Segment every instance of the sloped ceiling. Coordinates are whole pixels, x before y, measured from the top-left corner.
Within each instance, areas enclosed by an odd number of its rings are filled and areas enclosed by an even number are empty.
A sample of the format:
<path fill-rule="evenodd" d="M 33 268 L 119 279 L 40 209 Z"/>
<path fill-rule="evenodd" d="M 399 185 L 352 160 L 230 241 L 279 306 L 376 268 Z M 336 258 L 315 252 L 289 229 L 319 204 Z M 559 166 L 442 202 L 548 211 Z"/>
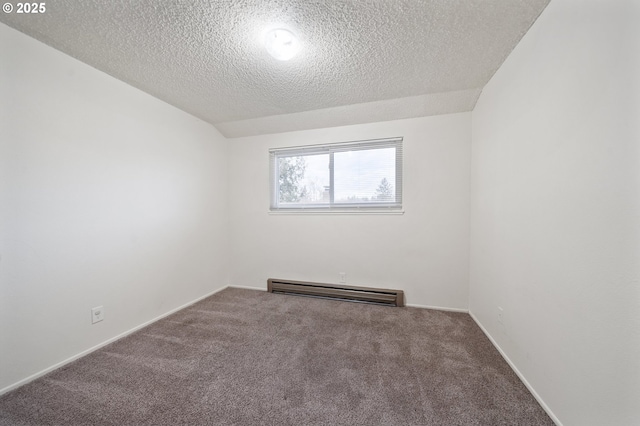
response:
<path fill-rule="evenodd" d="M 45 14 L 0 13 L 0 21 L 214 125 L 227 137 L 235 137 L 467 111 L 472 110 L 484 86 L 547 5 L 548 0 L 152 0 L 47 0 Z M 262 41 L 266 30 L 283 27 L 295 33 L 302 44 L 299 54 L 289 61 L 278 61 L 267 54 Z"/>

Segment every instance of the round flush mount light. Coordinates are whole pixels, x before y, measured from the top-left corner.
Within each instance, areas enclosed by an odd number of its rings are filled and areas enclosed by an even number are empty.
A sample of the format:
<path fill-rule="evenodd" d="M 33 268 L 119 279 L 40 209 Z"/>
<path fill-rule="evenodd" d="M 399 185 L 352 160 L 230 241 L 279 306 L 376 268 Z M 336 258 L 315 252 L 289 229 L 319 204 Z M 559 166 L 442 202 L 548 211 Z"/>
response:
<path fill-rule="evenodd" d="M 282 61 L 287 61 L 297 54 L 299 50 L 299 42 L 293 33 L 285 29 L 273 29 L 266 33 L 264 44 L 268 53 L 275 58 Z"/>

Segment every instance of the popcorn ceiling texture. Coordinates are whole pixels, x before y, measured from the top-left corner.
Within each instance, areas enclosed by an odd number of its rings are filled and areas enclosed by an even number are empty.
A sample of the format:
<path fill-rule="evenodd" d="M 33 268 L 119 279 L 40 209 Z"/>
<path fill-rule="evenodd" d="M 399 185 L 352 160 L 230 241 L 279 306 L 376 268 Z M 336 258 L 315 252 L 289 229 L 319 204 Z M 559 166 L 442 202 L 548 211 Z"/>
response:
<path fill-rule="evenodd" d="M 490 0 L 480 1 L 424 0 L 356 0 L 346 1 L 314 0 L 166 0 L 47 0 L 45 14 L 0 14 L 0 21 L 115 77 L 215 125 L 228 137 L 388 120 L 471 110 L 484 86 L 550 0 Z M 277 27 L 290 29 L 301 41 L 301 52 L 290 61 L 281 62 L 268 55 L 261 42 L 264 32 Z"/>

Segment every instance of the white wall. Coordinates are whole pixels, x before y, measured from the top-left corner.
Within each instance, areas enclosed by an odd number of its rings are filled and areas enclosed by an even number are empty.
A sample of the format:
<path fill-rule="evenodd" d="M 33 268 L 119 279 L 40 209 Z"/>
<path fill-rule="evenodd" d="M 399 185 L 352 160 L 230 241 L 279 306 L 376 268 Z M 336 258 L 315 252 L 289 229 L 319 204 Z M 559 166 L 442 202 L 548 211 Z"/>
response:
<path fill-rule="evenodd" d="M 640 1 L 553 0 L 484 90 L 473 113 L 472 149 L 470 310 L 563 425 L 640 425 L 640 25 Z M 504 326 L 497 321 L 497 306 L 504 308 Z"/>
<path fill-rule="evenodd" d="M 0 247 L 0 391 L 25 378 L 227 284 L 227 210 L 224 202 L 227 189 L 226 140 L 211 126 L 28 37 L 0 23 Z M 104 304 L 106 320 L 91 326 L 90 308 Z"/>
<path fill-rule="evenodd" d="M 469 182 L 470 152 L 470 113 L 458 114 L 243 138 L 230 140 L 229 173 L 231 189 L 229 195 L 231 234 L 231 284 L 265 288 L 268 277 L 338 283 L 340 272 L 347 272 L 347 284 L 404 289 L 409 303 L 467 310 L 468 305 Z M 389 137 L 404 136 L 404 215 L 269 215 L 269 148 Z"/>

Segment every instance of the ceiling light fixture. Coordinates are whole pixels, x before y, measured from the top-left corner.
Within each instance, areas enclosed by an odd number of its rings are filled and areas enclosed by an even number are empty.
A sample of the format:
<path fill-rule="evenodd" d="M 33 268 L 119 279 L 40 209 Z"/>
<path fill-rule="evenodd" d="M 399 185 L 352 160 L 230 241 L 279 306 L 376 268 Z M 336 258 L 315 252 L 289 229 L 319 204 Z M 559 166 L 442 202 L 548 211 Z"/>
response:
<path fill-rule="evenodd" d="M 299 42 L 293 33 L 285 29 L 273 29 L 266 34 L 264 43 L 266 49 L 270 55 L 279 60 L 286 61 L 296 55 L 299 50 Z"/>

